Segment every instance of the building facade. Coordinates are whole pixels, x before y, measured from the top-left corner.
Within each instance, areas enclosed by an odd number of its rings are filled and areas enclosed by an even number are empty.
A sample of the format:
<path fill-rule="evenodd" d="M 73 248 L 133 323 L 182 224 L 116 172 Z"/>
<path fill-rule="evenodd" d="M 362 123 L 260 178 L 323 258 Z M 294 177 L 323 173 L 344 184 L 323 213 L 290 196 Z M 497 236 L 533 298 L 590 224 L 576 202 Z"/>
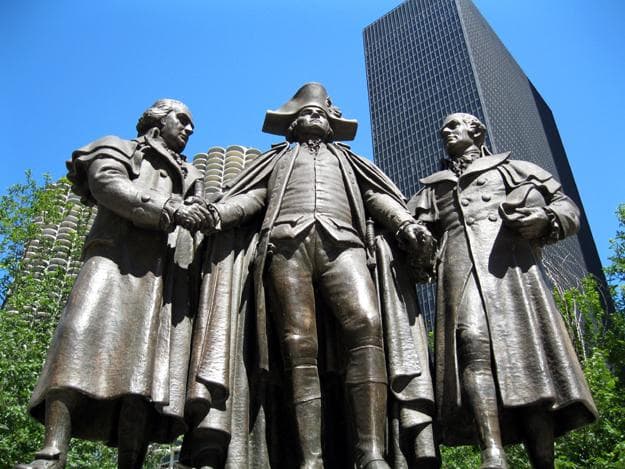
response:
<path fill-rule="evenodd" d="M 579 279 L 589 273 L 594 274 L 602 285 L 606 285 L 600 261 L 577 188 L 551 111 L 541 96 L 474 5 L 470 0 L 408 0 L 364 29 L 364 43 L 375 163 L 396 182 L 404 194 L 410 196 L 420 188 L 419 179 L 441 169 L 442 158 L 445 154 L 439 132 L 444 116 L 456 112 L 466 112 L 477 116 L 488 128 L 486 143 L 493 153 L 512 151 L 512 158 L 530 161 L 550 171 L 562 184 L 564 192 L 578 204 L 582 213 L 580 233 L 545 249 L 543 260 L 547 276 L 556 287 L 565 288 L 578 285 Z M 434 295 L 431 287 L 422 290 L 422 307 L 431 326 L 434 309 Z"/>

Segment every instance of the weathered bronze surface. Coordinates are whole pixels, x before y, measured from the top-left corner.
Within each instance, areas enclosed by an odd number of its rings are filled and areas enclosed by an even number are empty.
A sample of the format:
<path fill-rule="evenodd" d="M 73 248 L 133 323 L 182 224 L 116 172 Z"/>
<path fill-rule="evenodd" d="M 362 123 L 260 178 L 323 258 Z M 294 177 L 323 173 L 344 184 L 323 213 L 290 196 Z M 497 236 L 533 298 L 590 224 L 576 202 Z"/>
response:
<path fill-rule="evenodd" d="M 412 218 L 398 189 L 379 169 L 337 141 L 354 138 L 357 122 L 343 118 L 320 83 L 307 83 L 279 110 L 266 112 L 264 131 L 285 136 L 288 142 L 274 146 L 243 172 L 219 202 L 211 203 L 203 231 L 216 233 L 209 237 L 191 357 L 188 402 L 189 418 L 197 428 L 186 435 L 180 460 L 197 467 L 295 467 L 310 468 L 331 467 L 427 467 L 437 465 L 432 429 L 433 395 L 428 361 L 426 332 L 416 304 L 414 286 L 401 259 L 406 256 L 396 244 L 417 255 L 430 234 Z"/>
<path fill-rule="evenodd" d="M 199 171 L 185 161 L 181 154 L 193 129 L 192 117 L 187 107 L 178 101 L 163 98 L 144 112 L 137 125 L 138 137 L 130 141 L 111 136 L 100 139 L 74 152 L 68 164 L 68 177 L 85 202 L 98 204 L 98 214 L 84 246 L 84 262 L 60 321 L 44 367 L 31 399 L 30 413 L 46 425 L 44 447 L 36 455 L 36 460 L 19 468 L 63 468 L 65 464 L 70 437 L 103 441 L 119 448 L 119 468 L 141 468 L 148 442 L 169 442 L 186 429 L 183 419 L 191 319 L 178 307 L 178 316 L 172 315 L 172 301 L 176 291 L 188 287 L 186 266 L 173 261 L 173 247 L 183 230 L 178 225 L 193 229 L 209 214 L 198 196 L 202 195 Z"/>
<path fill-rule="evenodd" d="M 553 438 L 594 420 L 598 415 L 571 343 L 540 269 L 540 247 L 577 232 L 580 212 L 549 173 L 528 162 L 511 160 L 508 153 L 491 155 L 483 145 L 486 128 L 475 116 L 454 113 L 445 119 L 441 132 L 449 157 L 447 169 L 421 180 L 425 187 L 406 204 L 403 195 L 379 169 L 337 141 L 354 139 L 358 122 L 344 118 L 321 84 L 308 82 L 281 108 L 266 113 L 263 131 L 287 137 L 258 158 L 221 194 L 204 195 L 202 174 L 181 155 L 193 130 L 192 115 L 181 101 L 159 100 L 138 119 L 136 140 L 107 136 L 75 151 L 67 164 L 74 191 L 87 203 L 98 204 L 98 214 L 85 243 L 83 265 L 61 319 L 30 404 L 31 415 L 45 423 L 45 442 L 34 461 L 17 468 L 65 468 L 70 437 L 99 440 L 119 448 L 119 468 L 141 468 L 149 442 L 170 442 L 186 431 L 180 461 L 195 467 L 341 468 L 438 467 L 433 421 L 438 418 L 441 442 L 448 445 L 478 443 L 482 451 L 482 468 L 507 468 L 503 444 L 523 441 L 535 468 L 553 468 Z M 438 282 L 436 337 L 436 397 L 433 391 L 425 328 L 416 303 L 414 283 L 436 273 Z"/>
<path fill-rule="evenodd" d="M 412 198 L 408 205 L 415 217 L 429 227 L 439 244 L 436 338 L 436 402 L 442 443 L 449 445 L 479 443 L 482 453 L 482 468 L 507 468 L 503 444 L 523 441 L 535 468 L 552 468 L 554 463 L 553 445 L 554 437 L 595 420 L 597 412 L 567 332 L 540 270 L 540 247 L 577 232 L 580 213 L 571 200 L 562 193 L 560 184 L 548 172 L 529 162 L 512 160 L 509 153 L 491 155 L 483 145 L 486 128 L 476 117 L 466 114 L 452 114 L 445 119 L 441 132 L 449 157 L 449 168 L 423 179 L 424 188 Z"/>

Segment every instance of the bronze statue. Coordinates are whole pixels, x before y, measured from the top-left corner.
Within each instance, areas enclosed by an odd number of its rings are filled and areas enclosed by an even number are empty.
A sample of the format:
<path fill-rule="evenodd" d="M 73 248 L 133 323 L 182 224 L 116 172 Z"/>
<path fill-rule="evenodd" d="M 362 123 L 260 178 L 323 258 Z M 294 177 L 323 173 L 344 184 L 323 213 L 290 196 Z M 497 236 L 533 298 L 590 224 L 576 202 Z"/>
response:
<path fill-rule="evenodd" d="M 219 202 L 207 205 L 211 215 L 204 229 L 217 232 L 205 268 L 191 361 L 190 405 L 213 405 L 205 420 L 185 438 L 181 459 L 197 467 L 246 467 L 258 459 L 247 454 L 259 450 L 260 444 L 234 441 L 255 425 L 253 419 L 266 416 L 265 439 L 273 422 L 283 419 L 291 401 L 294 425 L 278 434 L 283 454 L 293 450 L 288 443 L 293 441 L 297 452 L 294 463 L 270 448 L 265 449 L 266 464 L 274 467 L 333 468 L 322 448 L 327 446 L 331 427 L 326 425 L 326 439 L 322 442 L 322 408 L 329 406 L 319 371 L 328 347 L 335 347 L 334 361 L 345 361 L 344 374 L 345 399 L 351 412 L 336 433 L 345 434 L 353 427 L 353 454 L 349 463 L 359 468 L 389 468 L 387 460 L 410 467 L 437 465 L 431 426 L 433 394 L 429 375 L 425 329 L 416 309 L 414 286 L 401 269 L 401 262 L 392 262 L 392 245 L 399 241 L 414 254 L 428 237 L 427 230 L 413 220 L 398 189 L 379 169 L 335 140 L 351 140 L 356 135 L 357 121 L 344 119 L 321 84 L 308 82 L 278 111 L 267 111 L 263 131 L 287 137 L 287 142 L 275 146 L 244 171 Z M 256 362 L 260 370 L 282 373 L 289 395 L 272 409 L 262 403 L 260 380 L 250 371 L 252 359 L 239 366 L 247 368 L 242 379 L 233 367 L 250 348 L 236 344 L 251 322 L 256 329 Z M 253 269 L 253 319 L 244 316 L 251 303 L 240 299 L 249 288 L 239 275 Z M 393 407 L 392 449 L 385 448 L 387 398 L 400 404 Z M 239 386 L 256 385 L 244 407 L 236 399 Z M 235 237 L 248 237 L 255 247 L 236 250 Z M 374 222 L 389 231 L 386 238 L 374 229 Z M 274 390 L 272 378 L 265 378 L 264 389 Z M 253 235 L 243 235 L 246 226 L 253 226 Z M 274 353 L 281 357 L 281 365 L 275 366 Z M 374 257 L 378 268 L 372 277 Z M 230 415 L 245 407 L 238 417 Z"/>
<path fill-rule="evenodd" d="M 181 347 L 176 337 L 190 322 L 183 317 L 173 321 L 171 309 L 174 276 L 183 279 L 184 269 L 174 265 L 172 255 L 178 225 L 195 230 L 208 213 L 197 196 L 202 196 L 201 173 L 181 155 L 193 130 L 191 112 L 182 102 L 162 98 L 144 112 L 137 124 L 138 138 L 129 141 L 113 136 L 104 137 L 74 152 L 68 165 L 68 177 L 73 184 L 73 190 L 87 202 L 97 204 L 98 213 L 84 246 L 84 262 L 62 316 L 30 403 L 30 413 L 46 425 L 44 447 L 36 453 L 36 460 L 19 468 L 61 468 L 65 466 L 70 437 L 102 441 L 119 448 L 118 468 L 141 468 L 149 441 L 169 442 L 186 429 L 183 419 L 188 350 Z"/>
<path fill-rule="evenodd" d="M 436 396 L 442 443 L 449 445 L 470 444 L 477 440 L 482 451 L 482 468 L 507 468 L 503 443 L 524 442 L 534 468 L 552 468 L 554 464 L 554 437 L 596 420 L 597 412 L 565 327 L 540 270 L 540 247 L 576 233 L 579 223 L 579 212 L 573 202 L 562 193 L 561 186 L 548 172 L 529 162 L 509 159 L 510 152 L 491 155 L 484 146 L 486 128 L 475 116 L 458 113 L 444 119 L 441 134 L 449 157 L 448 168 L 423 179 L 424 188 L 411 199 L 409 206 L 416 219 L 426 224 L 439 242 L 438 295 L 436 330 Z"/>

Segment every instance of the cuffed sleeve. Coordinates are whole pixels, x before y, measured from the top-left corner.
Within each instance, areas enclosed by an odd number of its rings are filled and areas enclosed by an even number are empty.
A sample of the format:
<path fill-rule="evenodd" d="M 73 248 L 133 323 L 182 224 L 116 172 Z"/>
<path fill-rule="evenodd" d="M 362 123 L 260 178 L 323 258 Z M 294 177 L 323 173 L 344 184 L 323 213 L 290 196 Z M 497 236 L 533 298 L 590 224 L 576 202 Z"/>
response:
<path fill-rule="evenodd" d="M 165 203 L 161 212 L 161 216 L 159 226 L 161 230 L 169 232 L 174 230 L 175 226 L 175 212 L 180 206 L 183 202 L 181 197 L 177 196 L 171 196 Z"/>
<path fill-rule="evenodd" d="M 560 191 L 557 191 L 552 197 L 547 206 L 546 210 L 551 222 L 552 228 L 552 237 L 556 232 L 558 237 L 554 242 L 577 233 L 580 225 L 580 213 L 578 208 L 574 202 Z"/>

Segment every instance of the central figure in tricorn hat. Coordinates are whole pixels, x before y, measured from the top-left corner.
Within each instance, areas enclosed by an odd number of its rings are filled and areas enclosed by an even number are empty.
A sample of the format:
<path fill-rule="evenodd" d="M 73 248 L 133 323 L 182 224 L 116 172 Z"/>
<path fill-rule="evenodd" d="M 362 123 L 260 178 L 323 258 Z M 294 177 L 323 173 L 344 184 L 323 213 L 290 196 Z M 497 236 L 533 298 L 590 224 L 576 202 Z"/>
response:
<path fill-rule="evenodd" d="M 280 435 L 284 440 L 296 433 L 302 469 L 336 466 L 334 455 L 321 454 L 331 433 L 344 434 L 352 431 L 351 461 L 359 468 L 389 468 L 388 461 L 413 467 L 436 463 L 431 431 L 432 390 L 429 377 L 425 330 L 417 312 L 414 289 L 398 262 L 391 262 L 398 245 L 413 253 L 420 253 L 426 229 L 410 216 L 401 192 L 375 165 L 351 152 L 348 146 L 334 141 L 354 139 L 358 122 L 342 118 L 321 83 L 308 83 L 301 87 L 290 101 L 266 115 L 262 131 L 285 136 L 288 142 L 276 145 L 245 170 L 219 202 L 208 206 L 213 216 L 209 229 L 224 231 L 261 219 L 254 269 L 259 362 L 262 369 L 273 367 L 271 336 L 277 338 L 289 395 L 292 399 L 295 432 Z M 342 361 L 341 371 L 349 416 L 343 428 L 329 430 L 327 420 L 322 433 L 322 401 L 325 397 L 318 372 L 334 365 Z M 197 380 L 215 388 L 215 379 L 202 375 L 202 370 L 214 369 L 209 359 L 204 368 L 198 366 Z M 329 341 L 336 351 L 333 365 L 325 359 Z M 387 406 L 390 401 L 395 425 L 386 426 Z M 392 444 L 385 446 L 385 430 L 390 427 Z M 219 306 L 220 296 L 208 295 Z M 216 334 L 214 328 L 201 334 Z M 276 465 L 293 467 L 282 461 Z"/>

